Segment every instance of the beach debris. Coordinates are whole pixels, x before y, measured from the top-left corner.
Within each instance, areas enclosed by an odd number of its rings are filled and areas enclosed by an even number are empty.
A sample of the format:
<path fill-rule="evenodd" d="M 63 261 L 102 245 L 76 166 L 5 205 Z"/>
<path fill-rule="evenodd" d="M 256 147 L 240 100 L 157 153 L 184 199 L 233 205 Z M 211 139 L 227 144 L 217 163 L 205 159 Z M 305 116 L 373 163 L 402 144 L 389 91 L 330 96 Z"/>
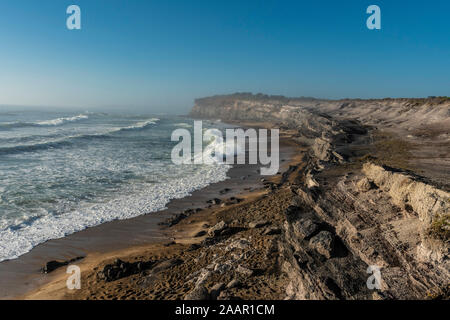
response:
<path fill-rule="evenodd" d="M 327 231 L 321 231 L 315 236 L 311 238 L 309 243 L 312 248 L 313 248 L 319 253 L 327 258 L 331 258 L 333 249 L 334 249 L 334 238 L 333 234 Z"/>

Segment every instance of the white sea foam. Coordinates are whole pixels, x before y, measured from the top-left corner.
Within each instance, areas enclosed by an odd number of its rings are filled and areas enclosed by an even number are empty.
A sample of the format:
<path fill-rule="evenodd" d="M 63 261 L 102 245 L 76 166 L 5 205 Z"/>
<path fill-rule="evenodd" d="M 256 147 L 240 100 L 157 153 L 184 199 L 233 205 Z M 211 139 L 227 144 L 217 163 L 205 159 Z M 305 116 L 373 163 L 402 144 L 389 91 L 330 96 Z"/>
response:
<path fill-rule="evenodd" d="M 171 199 L 185 197 L 193 191 L 225 179 L 229 166 L 215 163 L 208 165 L 175 166 L 164 156 L 170 146 L 170 132 L 174 126 L 157 126 L 159 119 L 151 118 L 133 121 L 134 117 L 108 116 L 106 117 L 91 117 L 80 126 L 53 127 L 54 121 L 41 126 L 26 119 L 20 124 L 27 128 L 22 131 L 14 130 L 13 134 L 22 133 L 36 138 L 21 141 L 26 144 L 3 145 L 0 150 L 0 261 L 17 258 L 39 244 L 51 239 L 60 238 L 78 231 L 110 221 L 118 219 L 127 219 L 163 209 Z M 212 137 L 210 142 L 205 148 L 205 154 L 217 147 L 220 142 Z M 77 121 L 75 116 L 67 119 L 62 121 Z M 216 154 L 217 159 L 228 151 Z M 14 168 L 10 164 L 10 159 L 14 159 Z M 123 124 L 117 128 L 117 123 Z"/>
<path fill-rule="evenodd" d="M 177 123 L 172 126 L 178 127 L 189 128 L 193 127 L 192 126 L 192 125 L 187 123 Z"/>
<path fill-rule="evenodd" d="M 221 131 L 217 129 L 204 129 L 204 139 L 208 141 L 209 139 L 209 143 L 203 148 L 203 153 L 198 155 L 194 155 L 194 161 L 200 157 L 202 157 L 204 163 L 223 163 L 224 159 L 229 156 L 234 156 L 240 154 L 242 151 L 242 146 L 235 144 L 227 144 L 225 139 L 224 139 Z"/>
<path fill-rule="evenodd" d="M 42 126 L 55 126 L 63 124 L 67 122 L 72 122 L 90 118 L 88 116 L 84 114 L 81 114 L 76 116 L 70 117 L 66 117 L 49 120 L 38 121 L 34 123 Z"/>
<path fill-rule="evenodd" d="M 152 118 L 147 120 L 139 122 L 138 122 L 130 126 L 119 128 L 114 129 L 110 131 L 111 133 L 119 131 L 137 130 L 142 129 L 143 129 L 151 125 L 153 125 L 157 123 L 157 122 L 161 120 L 157 118 Z"/>
<path fill-rule="evenodd" d="M 20 228 L 5 228 L 0 231 L 0 261 L 16 258 L 28 252 L 37 245 L 51 239 L 57 239 L 84 229 L 117 219 L 122 220 L 157 211 L 164 209 L 170 200 L 185 197 L 195 190 L 206 187 L 207 185 L 227 179 L 226 173 L 230 167 L 225 165 L 213 165 L 209 166 L 203 166 L 194 174 L 179 179 L 157 184 L 135 193 L 116 198 L 108 202 L 89 206 L 58 215 L 47 214 Z"/>

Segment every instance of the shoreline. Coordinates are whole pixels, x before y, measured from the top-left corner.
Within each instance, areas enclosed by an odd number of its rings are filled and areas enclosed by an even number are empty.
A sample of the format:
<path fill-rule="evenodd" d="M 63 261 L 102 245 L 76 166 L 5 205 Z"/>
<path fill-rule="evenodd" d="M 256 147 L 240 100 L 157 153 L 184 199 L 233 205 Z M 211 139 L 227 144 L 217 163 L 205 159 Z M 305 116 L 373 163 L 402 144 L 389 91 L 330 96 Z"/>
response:
<path fill-rule="evenodd" d="M 186 235 L 192 231 L 185 231 L 178 234 L 170 229 L 159 225 L 175 215 L 190 209 L 203 209 L 194 216 L 210 214 L 215 211 L 217 206 L 209 209 L 207 201 L 216 198 L 224 200 L 231 197 L 236 197 L 249 199 L 263 190 L 262 176 L 257 171 L 258 165 L 235 165 L 226 173 L 230 178 L 195 191 L 190 196 L 180 199 L 174 199 L 167 205 L 167 209 L 126 220 L 113 221 L 72 234 L 60 239 L 50 240 L 34 248 L 28 253 L 16 259 L 0 263 L 0 273 L 5 278 L 0 293 L 0 299 L 42 299 L 42 290 L 49 290 L 66 279 L 65 268 L 59 268 L 48 274 L 42 274 L 39 269 L 46 263 L 53 260 L 64 261 L 83 256 L 82 260 L 75 262 L 83 271 L 91 269 L 100 262 L 114 257 L 128 255 L 132 252 L 136 253 L 148 250 L 150 247 L 165 251 L 169 248 L 166 245 L 174 240 L 183 245 L 192 242 Z M 293 144 L 285 138 L 280 138 L 280 171 L 288 166 L 290 159 L 296 155 Z M 58 299 L 58 294 L 47 295 L 44 299 Z M 189 229 L 199 227 L 194 224 Z M 247 124 L 239 123 L 242 127 Z"/>

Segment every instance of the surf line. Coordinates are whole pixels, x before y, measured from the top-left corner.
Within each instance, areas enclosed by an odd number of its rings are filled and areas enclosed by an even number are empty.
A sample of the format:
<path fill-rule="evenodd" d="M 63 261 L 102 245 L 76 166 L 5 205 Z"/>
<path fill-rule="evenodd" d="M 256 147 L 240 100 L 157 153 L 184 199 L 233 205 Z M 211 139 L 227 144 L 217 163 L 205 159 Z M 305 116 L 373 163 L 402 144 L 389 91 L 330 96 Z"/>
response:
<path fill-rule="evenodd" d="M 237 158 L 237 164 L 260 164 L 267 167 L 261 167 L 260 171 L 261 175 L 273 175 L 277 173 L 279 168 L 279 129 L 270 129 L 270 147 L 269 149 L 268 136 L 269 130 L 263 129 L 256 130 L 252 128 L 245 130 L 241 128 L 229 128 L 225 130 L 226 134 L 226 139 L 225 141 L 221 130 L 215 129 L 208 129 L 203 134 L 203 128 L 202 121 L 194 121 L 194 151 L 192 154 L 192 140 L 191 133 L 188 129 L 181 128 L 174 130 L 171 136 L 171 141 L 181 141 L 172 148 L 171 158 L 172 162 L 177 165 L 186 164 L 206 164 L 223 163 L 231 165 L 235 163 Z M 203 142 L 210 142 L 204 149 Z M 248 146 L 248 158 L 246 151 L 247 144 Z"/>

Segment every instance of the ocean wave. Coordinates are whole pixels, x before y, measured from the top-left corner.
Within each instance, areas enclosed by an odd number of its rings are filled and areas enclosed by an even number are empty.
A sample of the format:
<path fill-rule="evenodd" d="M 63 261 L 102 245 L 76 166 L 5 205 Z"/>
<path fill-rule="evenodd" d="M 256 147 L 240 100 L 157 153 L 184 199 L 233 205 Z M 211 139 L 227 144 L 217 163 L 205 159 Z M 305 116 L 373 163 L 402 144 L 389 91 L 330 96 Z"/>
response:
<path fill-rule="evenodd" d="M 239 144 L 235 143 L 227 143 L 223 137 L 223 133 L 218 129 L 204 129 L 203 132 L 205 140 L 208 140 L 208 143 L 203 148 L 203 152 L 200 154 L 194 154 L 194 163 L 201 159 L 202 163 L 209 164 L 223 164 L 225 158 L 231 156 L 235 156 L 241 153 L 243 149 Z"/>
<path fill-rule="evenodd" d="M 48 120 L 43 120 L 32 122 L 21 122 L 23 121 L 12 122 L 0 123 L 0 129 L 3 128 L 8 129 L 28 127 L 49 127 L 63 125 L 63 124 L 77 121 L 84 120 L 89 118 L 89 116 L 84 114 L 81 114 L 76 116 L 70 117 L 66 117 Z"/>
<path fill-rule="evenodd" d="M 157 123 L 157 122 L 161 120 L 157 118 L 152 118 L 147 120 L 139 122 L 138 122 L 130 126 L 121 128 L 118 128 L 112 131 L 124 131 L 141 130 L 146 128 Z"/>
<path fill-rule="evenodd" d="M 9 259 L 14 259 L 26 253 L 39 244 L 48 240 L 60 238 L 79 231 L 110 221 L 127 219 L 164 209 L 171 199 L 184 198 L 194 191 L 205 187 L 213 183 L 227 179 L 227 172 L 230 166 L 205 166 L 194 173 L 180 178 L 143 188 L 139 191 L 134 192 L 130 195 L 123 195 L 104 203 L 85 206 L 59 215 L 45 215 L 18 225 L 11 225 L 0 230 L 0 262 Z"/>
<path fill-rule="evenodd" d="M 68 122 L 73 122 L 89 118 L 88 116 L 84 114 L 81 114 L 76 116 L 70 117 L 60 118 L 49 120 L 35 122 L 36 125 L 41 126 L 56 126 L 61 125 Z"/>
<path fill-rule="evenodd" d="M 70 146 L 74 143 L 81 140 L 106 139 L 110 137 L 110 135 L 119 132 L 124 131 L 141 130 L 146 128 L 157 123 L 160 120 L 156 118 L 152 118 L 142 122 L 138 122 L 130 126 L 118 128 L 114 128 L 103 132 L 90 134 L 82 134 L 67 136 L 63 138 L 59 139 L 44 141 L 33 144 L 19 145 L 8 147 L 0 147 L 0 155 L 9 155 L 22 153 L 27 152 L 34 152 L 44 150 L 55 149 Z"/>
<path fill-rule="evenodd" d="M 39 143 L 28 145 L 20 145 L 9 147 L 0 147 L 0 155 L 9 155 L 27 152 L 34 152 L 44 150 L 55 149 L 63 147 L 72 145 L 73 141 L 78 139 L 103 138 L 107 136 L 103 134 L 95 134 L 85 135 L 81 134 L 79 135 L 70 136 L 60 139 L 56 140 L 44 141 Z"/>

